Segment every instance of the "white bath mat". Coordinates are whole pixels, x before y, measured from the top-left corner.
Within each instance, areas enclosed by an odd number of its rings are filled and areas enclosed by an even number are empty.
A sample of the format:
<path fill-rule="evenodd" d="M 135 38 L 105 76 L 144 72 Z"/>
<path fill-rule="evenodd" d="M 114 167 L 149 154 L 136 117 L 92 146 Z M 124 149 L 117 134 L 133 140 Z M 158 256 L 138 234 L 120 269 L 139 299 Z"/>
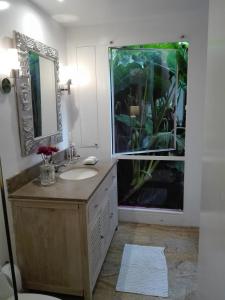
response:
<path fill-rule="evenodd" d="M 165 248 L 160 247 L 156 247 L 135 245 L 125 244 L 122 259 L 121 266 L 116 288 L 117 291 L 147 295 L 163 297 L 168 297 L 168 280 L 166 259 L 164 253 Z"/>

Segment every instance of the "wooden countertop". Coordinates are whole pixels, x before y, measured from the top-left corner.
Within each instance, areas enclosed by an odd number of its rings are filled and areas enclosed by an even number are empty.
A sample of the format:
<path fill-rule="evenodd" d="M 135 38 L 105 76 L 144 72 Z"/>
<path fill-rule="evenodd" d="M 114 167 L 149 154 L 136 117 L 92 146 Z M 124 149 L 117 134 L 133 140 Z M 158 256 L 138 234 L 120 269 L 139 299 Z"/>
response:
<path fill-rule="evenodd" d="M 82 163 L 83 159 L 79 159 L 77 162 L 72 164 L 67 167 L 62 171 L 64 172 L 73 168 L 80 167 L 84 167 L 93 168 L 98 170 L 98 174 L 96 176 L 82 180 L 65 180 L 60 178 L 58 174 L 56 176 L 56 180 L 55 184 L 48 186 L 42 186 L 38 178 L 30 182 L 23 186 L 13 193 L 8 195 L 12 201 L 16 201 L 16 199 L 29 199 L 40 200 L 44 199 L 53 200 L 74 200 L 82 202 L 87 202 L 106 176 L 117 162 L 115 159 L 107 161 L 101 161 L 97 162 L 94 166 L 84 166 Z"/>

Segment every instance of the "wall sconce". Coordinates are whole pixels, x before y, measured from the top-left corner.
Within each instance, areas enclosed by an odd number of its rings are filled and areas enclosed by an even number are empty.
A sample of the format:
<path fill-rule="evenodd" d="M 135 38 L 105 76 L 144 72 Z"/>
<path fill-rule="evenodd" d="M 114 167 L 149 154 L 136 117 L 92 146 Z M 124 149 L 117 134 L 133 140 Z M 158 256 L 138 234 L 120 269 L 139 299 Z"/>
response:
<path fill-rule="evenodd" d="M 70 87 L 72 83 L 72 80 L 70 79 L 68 79 L 66 83 L 64 83 L 60 82 L 59 87 L 61 92 L 67 91 L 69 96 L 71 93 L 71 89 Z"/>
<path fill-rule="evenodd" d="M 12 47 L 12 39 L 8 38 L 4 38 L 0 40 L 0 91 L 4 94 L 10 93 L 12 86 L 13 86 L 10 80 L 10 78 L 14 78 L 13 71 L 13 70 L 17 70 L 20 69 L 20 65 L 18 60 L 18 56 L 17 49 L 13 48 Z"/>
<path fill-rule="evenodd" d="M 59 69 L 59 87 L 61 92 L 66 91 L 67 91 L 69 96 L 71 94 L 72 74 L 72 68 L 69 66 L 67 66 L 60 64 Z"/>
<path fill-rule="evenodd" d="M 80 66 L 76 71 L 76 67 L 66 66 L 60 63 L 59 68 L 59 83 L 60 91 L 67 91 L 69 95 L 71 91 L 71 84 L 73 84 L 73 86 L 80 87 L 86 87 L 91 82 L 91 78 L 89 70 L 84 66 Z"/>

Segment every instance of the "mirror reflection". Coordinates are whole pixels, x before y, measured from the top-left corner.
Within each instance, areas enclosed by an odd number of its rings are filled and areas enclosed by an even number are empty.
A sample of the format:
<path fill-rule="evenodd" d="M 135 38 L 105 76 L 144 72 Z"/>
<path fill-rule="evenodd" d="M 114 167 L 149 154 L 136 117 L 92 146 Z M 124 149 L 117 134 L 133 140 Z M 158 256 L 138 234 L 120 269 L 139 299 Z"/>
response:
<path fill-rule="evenodd" d="M 57 133 L 57 122 L 56 87 L 55 64 L 53 60 L 49 59 L 38 54 L 32 51 L 29 51 L 29 63 L 31 82 L 32 104 L 33 112 L 34 138 L 51 135 Z"/>

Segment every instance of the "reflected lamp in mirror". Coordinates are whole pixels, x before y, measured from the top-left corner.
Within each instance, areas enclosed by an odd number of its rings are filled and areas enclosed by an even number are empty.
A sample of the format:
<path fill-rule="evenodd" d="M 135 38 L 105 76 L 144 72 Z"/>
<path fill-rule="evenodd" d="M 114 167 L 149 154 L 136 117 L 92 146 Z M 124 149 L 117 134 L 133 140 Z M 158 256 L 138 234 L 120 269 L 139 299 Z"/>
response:
<path fill-rule="evenodd" d="M 67 92 L 70 96 L 71 92 L 72 76 L 72 68 L 69 66 L 65 66 L 67 65 L 60 64 L 59 68 L 59 83 L 60 91 L 62 92 L 67 91 Z"/>
<path fill-rule="evenodd" d="M 140 106 L 134 105 L 135 106 L 130 106 L 130 116 L 133 117 L 138 117 L 140 114 Z"/>
<path fill-rule="evenodd" d="M 10 78 L 15 78 L 15 76 L 13 72 L 15 70 L 19 70 L 20 68 L 17 49 L 13 48 L 12 47 L 12 40 L 9 38 L 4 38 L 0 40 L 0 89 L 3 94 L 7 94 L 10 93 L 12 86 L 13 86 L 11 81 Z"/>

